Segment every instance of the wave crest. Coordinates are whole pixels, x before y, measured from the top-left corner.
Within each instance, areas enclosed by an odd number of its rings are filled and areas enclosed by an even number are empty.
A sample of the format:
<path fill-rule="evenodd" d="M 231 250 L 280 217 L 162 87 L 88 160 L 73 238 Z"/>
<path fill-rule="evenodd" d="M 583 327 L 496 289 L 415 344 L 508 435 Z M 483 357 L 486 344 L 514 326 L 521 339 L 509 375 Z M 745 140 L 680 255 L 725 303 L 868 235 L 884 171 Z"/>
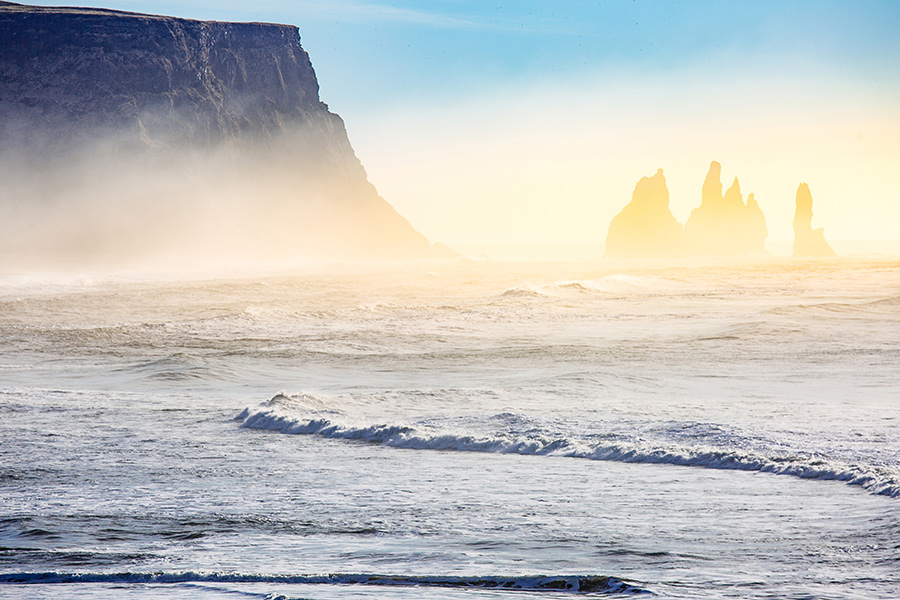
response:
<path fill-rule="evenodd" d="M 613 274 L 594 279 L 560 281 L 548 284 L 532 286 L 522 286 L 508 289 L 501 293 L 499 297 L 509 299 L 522 298 L 583 296 L 592 296 L 596 295 L 605 296 L 652 295 L 687 291 L 690 287 L 684 282 L 676 279 L 651 276 L 643 276 L 623 274 Z"/>
<path fill-rule="evenodd" d="M 625 436 L 606 433 L 579 434 L 551 429 L 527 418 L 507 413 L 475 419 L 427 419 L 405 423 L 379 423 L 351 417 L 333 407 L 325 397 L 305 393 L 294 397 L 281 393 L 256 407 L 244 409 L 237 417 L 243 428 L 270 430 L 288 434 L 317 435 L 325 438 L 353 440 L 404 449 L 499 453 L 544 456 L 549 455 L 616 462 L 658 464 L 760 472 L 810 479 L 837 481 L 861 487 L 874 494 L 900 498 L 900 478 L 887 467 L 857 465 L 828 460 L 816 454 L 796 452 L 789 454 L 767 453 L 763 450 L 744 450 L 728 443 L 742 438 L 734 435 L 719 436 L 717 426 L 710 424 L 690 424 L 688 436 L 684 424 L 670 423 L 665 427 L 677 444 L 639 439 L 628 441 Z M 483 430 L 473 432 L 464 428 L 466 424 Z M 713 445 L 718 439 L 724 446 Z M 698 436 L 698 428 L 704 433 Z"/>
<path fill-rule="evenodd" d="M 155 572 L 93 573 L 23 572 L 0 574 L 0 584 L 102 583 L 162 584 L 181 583 L 266 583 L 289 584 L 324 584 L 480 588 L 493 588 L 580 593 L 623 594 L 641 594 L 649 592 L 635 585 L 614 577 L 590 575 L 530 576 L 495 576 L 477 577 L 455 576 L 416 576 L 365 574 L 286 575 L 186 572 Z"/>

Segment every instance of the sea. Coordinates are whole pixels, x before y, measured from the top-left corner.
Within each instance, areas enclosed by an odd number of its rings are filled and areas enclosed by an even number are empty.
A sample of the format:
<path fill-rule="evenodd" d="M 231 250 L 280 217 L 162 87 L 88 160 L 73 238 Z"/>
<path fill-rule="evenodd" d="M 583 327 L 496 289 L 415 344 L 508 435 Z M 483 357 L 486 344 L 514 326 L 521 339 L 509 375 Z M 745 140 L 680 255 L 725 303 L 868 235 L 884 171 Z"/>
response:
<path fill-rule="evenodd" d="M 582 259 L 502 259 L 477 254 L 439 262 L 311 263 L 276 269 L 178 272 L 0 272 L 0 599 L 237 599 L 555 599 L 596 596 L 678 599 L 900 599 L 900 259 L 876 254 L 816 260 L 778 258 L 657 263 Z"/>

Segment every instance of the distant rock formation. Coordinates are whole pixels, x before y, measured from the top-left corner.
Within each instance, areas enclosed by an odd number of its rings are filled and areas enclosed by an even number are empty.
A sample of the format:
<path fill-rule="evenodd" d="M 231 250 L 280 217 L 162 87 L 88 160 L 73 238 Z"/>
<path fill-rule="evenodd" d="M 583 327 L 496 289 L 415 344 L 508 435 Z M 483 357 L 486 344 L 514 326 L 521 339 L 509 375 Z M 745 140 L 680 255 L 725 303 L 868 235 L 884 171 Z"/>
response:
<path fill-rule="evenodd" d="M 723 196 L 720 179 L 721 165 L 713 160 L 703 185 L 701 205 L 693 210 L 684 228 L 675 218 L 669 208 L 669 195 L 662 169 L 654 176 L 642 178 L 635 188 L 631 201 L 611 222 L 608 230 L 605 254 L 611 257 L 667 257 L 689 255 L 741 255 L 762 254 L 766 252 L 764 245 L 768 232 L 765 218 L 753 194 L 744 202 L 737 177 Z"/>
<path fill-rule="evenodd" d="M 813 214 L 812 209 L 812 197 L 807 183 L 800 183 L 796 195 L 796 208 L 793 223 L 794 234 L 793 257 L 830 257 L 837 255 L 825 240 L 823 228 L 812 229 L 811 224 Z"/>
<path fill-rule="evenodd" d="M 685 243 L 690 254 L 732 255 L 765 254 L 764 242 L 768 234 L 765 218 L 752 193 L 745 204 L 737 177 L 723 196 L 721 180 L 721 166 L 718 162 L 712 161 L 702 188 L 701 205 L 692 211 L 684 227 Z"/>
<path fill-rule="evenodd" d="M 669 195 L 663 170 L 659 169 L 653 177 L 643 177 L 635 186 L 631 200 L 611 222 L 608 231 L 605 249 L 605 256 L 627 258 L 679 256 L 683 251 L 683 235 L 682 226 L 672 214 L 669 208 Z"/>
<path fill-rule="evenodd" d="M 226 252 L 270 258 L 310 254 L 322 256 L 424 256 L 430 244 L 376 192 L 350 145 L 342 119 L 320 101 L 317 78 L 294 25 L 208 22 L 89 8 L 34 7 L 0 1 L 0 196 L 0 257 L 26 247 L 30 256 L 117 255 L 167 250 L 184 260 L 199 252 L 215 258 Z"/>

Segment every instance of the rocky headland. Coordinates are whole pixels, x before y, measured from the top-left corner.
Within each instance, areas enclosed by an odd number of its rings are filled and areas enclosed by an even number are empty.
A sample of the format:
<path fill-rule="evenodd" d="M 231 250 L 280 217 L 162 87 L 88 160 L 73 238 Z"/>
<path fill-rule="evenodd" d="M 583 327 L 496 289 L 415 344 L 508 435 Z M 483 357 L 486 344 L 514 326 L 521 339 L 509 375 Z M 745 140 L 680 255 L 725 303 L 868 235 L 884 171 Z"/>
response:
<path fill-rule="evenodd" d="M 0 2 L 0 180 L 0 212 L 0 255 L 23 251 L 30 256 L 104 256 L 167 250 L 182 257 L 194 253 L 281 257 L 300 254 L 331 256 L 426 256 L 430 251 L 428 242 L 378 194 L 350 145 L 343 121 L 320 100 L 316 76 L 295 25 L 208 22 L 99 9 L 38 7 Z"/>

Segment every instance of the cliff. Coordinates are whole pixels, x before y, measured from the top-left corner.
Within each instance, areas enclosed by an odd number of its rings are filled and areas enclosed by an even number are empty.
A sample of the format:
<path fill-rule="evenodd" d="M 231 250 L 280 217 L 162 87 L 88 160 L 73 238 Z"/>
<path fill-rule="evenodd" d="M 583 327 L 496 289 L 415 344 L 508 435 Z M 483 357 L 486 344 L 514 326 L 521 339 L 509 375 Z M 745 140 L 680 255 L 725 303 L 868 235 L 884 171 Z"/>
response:
<path fill-rule="evenodd" d="M 98 9 L 36 7 L 0 2 L 0 175 L 5 183 L 0 190 L 0 251 L 7 255 L 26 247 L 30 255 L 102 255 L 166 250 L 183 256 L 190 253 L 267 257 L 306 255 L 341 256 L 419 256 L 428 252 L 428 243 L 375 190 L 350 145 L 342 120 L 320 101 L 316 75 L 294 25 L 207 22 Z"/>
<path fill-rule="evenodd" d="M 825 240 L 823 228 L 812 229 L 811 224 L 813 214 L 812 209 L 812 197 L 807 183 L 800 183 L 796 195 L 796 206 L 793 226 L 795 237 L 793 247 L 793 256 L 798 257 L 832 257 L 837 255 Z"/>
<path fill-rule="evenodd" d="M 731 255 L 759 254 L 765 252 L 764 244 L 768 233 L 765 218 L 752 193 L 744 203 L 737 177 L 724 195 L 722 194 L 721 173 L 721 165 L 713 160 L 702 187 L 700 206 L 692 211 L 684 227 L 686 243 L 692 254 Z"/>
<path fill-rule="evenodd" d="M 631 258 L 677 256 L 683 252 L 683 234 L 681 225 L 672 214 L 669 208 L 669 193 L 663 172 L 660 168 L 653 177 L 643 177 L 636 185 L 630 202 L 610 223 L 606 240 L 605 255 L 611 257 Z"/>

